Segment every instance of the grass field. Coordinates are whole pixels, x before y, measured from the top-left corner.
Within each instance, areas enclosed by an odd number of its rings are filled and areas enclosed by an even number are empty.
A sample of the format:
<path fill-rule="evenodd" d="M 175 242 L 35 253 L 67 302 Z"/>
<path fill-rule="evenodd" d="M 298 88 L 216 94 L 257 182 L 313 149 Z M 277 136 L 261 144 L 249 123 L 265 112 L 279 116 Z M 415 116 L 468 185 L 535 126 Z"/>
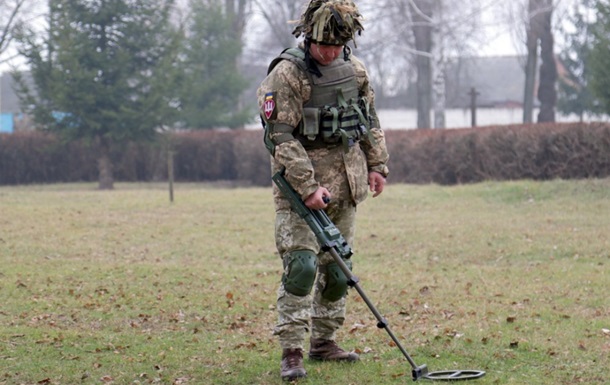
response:
<path fill-rule="evenodd" d="M 234 189 L 208 185 L 177 184 L 174 203 L 170 203 L 165 185 L 118 184 L 113 192 L 96 191 L 94 184 L 0 187 L 0 384 L 282 384 L 279 375 L 280 349 L 271 333 L 276 317 L 274 302 L 282 265 L 274 250 L 273 229 L 274 214 L 269 188 Z M 417 363 L 426 364 L 430 370 L 481 369 L 488 374 L 472 384 L 610 384 L 610 180 L 487 183 L 451 187 L 390 185 L 381 197 L 368 200 L 360 208 L 353 266 L 362 286 Z M 361 362 L 353 365 L 305 362 L 309 377 L 299 384 L 411 384 L 409 366 L 355 291 L 349 297 L 346 325 L 339 334 L 342 345 L 361 353 Z"/>

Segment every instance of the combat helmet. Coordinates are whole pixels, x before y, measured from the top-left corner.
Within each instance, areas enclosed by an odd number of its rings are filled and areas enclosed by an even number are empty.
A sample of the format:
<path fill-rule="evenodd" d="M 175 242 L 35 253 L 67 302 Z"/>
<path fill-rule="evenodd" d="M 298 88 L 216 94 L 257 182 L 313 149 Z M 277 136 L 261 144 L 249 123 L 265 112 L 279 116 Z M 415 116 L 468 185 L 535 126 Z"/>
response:
<path fill-rule="evenodd" d="M 355 38 L 356 32 L 359 36 L 363 29 L 362 22 L 363 18 L 354 2 L 350 0 L 311 0 L 302 15 L 292 33 L 297 38 L 303 35 L 307 41 L 321 44 L 334 45 L 344 45 L 353 39 L 355 46 Z"/>

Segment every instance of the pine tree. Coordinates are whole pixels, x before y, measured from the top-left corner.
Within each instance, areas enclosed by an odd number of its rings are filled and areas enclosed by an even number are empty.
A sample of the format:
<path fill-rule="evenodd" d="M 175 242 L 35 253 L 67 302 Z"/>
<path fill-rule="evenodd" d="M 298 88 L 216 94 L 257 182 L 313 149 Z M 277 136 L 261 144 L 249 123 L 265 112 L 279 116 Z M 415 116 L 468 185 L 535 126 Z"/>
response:
<path fill-rule="evenodd" d="M 607 0 L 597 0 L 597 19 L 593 27 L 593 42 L 589 58 L 590 64 L 590 71 L 588 77 L 588 84 L 590 84 L 593 95 L 599 100 L 601 111 L 606 114 L 610 114 L 610 66 L 607 64 L 610 63 L 610 50 L 607 48 L 610 47 L 610 2 Z"/>
<path fill-rule="evenodd" d="M 238 70 L 238 62 L 242 49 L 242 41 L 233 31 L 231 15 L 224 9 L 222 1 L 213 0 L 211 1 L 190 1 L 190 17 L 187 23 L 185 43 L 182 54 L 182 73 L 181 121 L 188 128 L 201 129 L 219 127 L 240 127 L 250 120 L 254 113 L 249 109 L 241 107 L 239 97 L 248 85 L 245 79 Z"/>
<path fill-rule="evenodd" d="M 560 78 L 558 89 L 558 109 L 565 114 L 576 114 L 583 122 L 585 114 L 596 114 L 600 113 L 599 101 L 594 97 L 588 83 L 588 77 L 590 70 L 589 59 L 593 40 L 591 35 L 593 4 L 593 0 L 581 0 L 580 4 L 575 4 L 574 13 L 569 20 L 574 30 L 565 34 L 566 46 L 559 56 L 561 62 L 566 71 L 565 76 Z"/>
<path fill-rule="evenodd" d="M 113 148 L 129 141 L 152 139 L 159 128 L 170 121 L 172 116 L 170 88 L 173 82 L 177 35 L 168 21 L 174 0 L 151 1 L 144 0 L 49 0 L 49 33 L 40 43 L 34 33 L 22 37 L 24 47 L 22 52 L 29 61 L 35 89 L 30 90 L 25 82 L 20 81 L 20 94 L 22 101 L 42 128 L 59 134 L 68 141 L 82 139 L 98 145 L 100 149 L 98 164 L 100 189 L 112 189 L 114 181 L 110 153 Z"/>

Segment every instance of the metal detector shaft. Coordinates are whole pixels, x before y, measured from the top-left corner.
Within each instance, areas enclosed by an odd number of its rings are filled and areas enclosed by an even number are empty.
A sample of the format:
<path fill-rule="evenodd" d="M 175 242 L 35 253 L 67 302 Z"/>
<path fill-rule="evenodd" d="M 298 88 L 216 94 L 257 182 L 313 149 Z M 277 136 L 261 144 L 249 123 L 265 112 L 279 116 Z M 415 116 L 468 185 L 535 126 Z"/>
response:
<path fill-rule="evenodd" d="M 415 380 L 427 374 L 427 370 L 426 365 L 418 366 L 411 357 L 390 328 L 387 321 L 380 313 L 364 292 L 359 283 L 359 279 L 354 275 L 346 264 L 341 258 L 337 251 L 331 248 L 328 252 L 332 255 L 334 259 L 348 279 L 348 285 L 356 289 L 356 290 L 367 305 L 378 321 L 377 327 L 385 329 L 388 334 L 405 357 L 413 369 L 413 379 Z"/>

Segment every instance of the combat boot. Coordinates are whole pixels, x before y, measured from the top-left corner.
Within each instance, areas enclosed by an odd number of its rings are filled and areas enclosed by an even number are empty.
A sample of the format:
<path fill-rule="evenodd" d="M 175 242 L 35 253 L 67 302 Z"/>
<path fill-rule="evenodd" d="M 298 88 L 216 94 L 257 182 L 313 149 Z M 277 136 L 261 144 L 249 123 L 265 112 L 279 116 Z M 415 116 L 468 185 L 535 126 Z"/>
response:
<path fill-rule="evenodd" d="M 303 366 L 303 353 L 301 349 L 283 349 L 282 355 L 281 368 L 281 378 L 286 381 L 290 381 L 294 380 L 298 378 L 306 377 L 306 372 Z"/>
<path fill-rule="evenodd" d="M 353 352 L 347 352 L 338 346 L 335 341 L 330 340 L 316 339 L 310 339 L 310 345 L 309 358 L 313 360 L 324 361 L 341 361 L 354 362 L 359 360 L 359 355 Z"/>

